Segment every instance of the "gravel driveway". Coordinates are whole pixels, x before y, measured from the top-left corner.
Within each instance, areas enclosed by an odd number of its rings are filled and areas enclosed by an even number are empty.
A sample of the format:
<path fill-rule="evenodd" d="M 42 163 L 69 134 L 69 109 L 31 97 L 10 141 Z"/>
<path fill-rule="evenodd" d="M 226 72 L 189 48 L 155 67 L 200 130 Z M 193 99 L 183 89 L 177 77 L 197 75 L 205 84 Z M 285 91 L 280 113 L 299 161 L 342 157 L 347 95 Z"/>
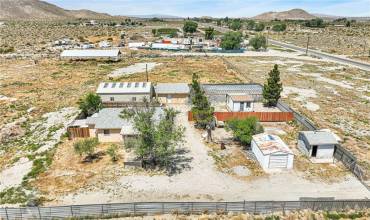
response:
<path fill-rule="evenodd" d="M 263 200 L 297 200 L 301 197 L 334 197 L 338 199 L 351 199 L 370 198 L 370 193 L 354 176 L 347 176 L 344 181 L 332 184 L 327 184 L 320 182 L 312 182 L 301 177 L 299 173 L 291 171 L 272 174 L 267 177 L 259 178 L 248 182 L 234 178 L 217 170 L 214 164 L 213 158 L 208 155 L 207 147 L 202 142 L 200 132 L 195 129 L 187 120 L 185 112 L 185 108 L 180 108 L 183 112 L 178 119 L 178 123 L 182 125 L 186 128 L 186 138 L 187 142 L 184 147 L 188 152 L 183 155 L 189 162 L 183 164 L 184 169 L 180 173 L 169 176 L 163 175 L 156 175 L 152 176 L 144 175 L 136 175 L 122 176 L 114 182 L 107 183 L 103 189 L 92 191 L 82 191 L 62 197 L 58 204 L 76 204 L 114 202 L 155 201 L 222 201 Z"/>

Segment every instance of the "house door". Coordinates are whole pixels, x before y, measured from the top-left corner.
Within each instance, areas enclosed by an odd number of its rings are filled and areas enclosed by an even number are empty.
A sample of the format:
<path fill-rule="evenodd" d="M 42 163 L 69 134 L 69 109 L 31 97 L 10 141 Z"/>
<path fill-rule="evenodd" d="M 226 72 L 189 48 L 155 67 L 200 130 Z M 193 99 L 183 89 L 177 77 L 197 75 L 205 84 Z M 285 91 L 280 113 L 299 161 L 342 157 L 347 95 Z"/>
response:
<path fill-rule="evenodd" d="M 317 153 L 318 147 L 317 145 L 313 145 L 312 148 L 312 152 L 311 156 L 314 157 L 316 157 Z"/>
<path fill-rule="evenodd" d="M 240 112 L 243 112 L 244 110 L 244 102 L 241 102 L 240 105 Z"/>
<path fill-rule="evenodd" d="M 167 103 L 172 103 L 172 95 L 168 94 L 170 95 L 167 95 Z"/>

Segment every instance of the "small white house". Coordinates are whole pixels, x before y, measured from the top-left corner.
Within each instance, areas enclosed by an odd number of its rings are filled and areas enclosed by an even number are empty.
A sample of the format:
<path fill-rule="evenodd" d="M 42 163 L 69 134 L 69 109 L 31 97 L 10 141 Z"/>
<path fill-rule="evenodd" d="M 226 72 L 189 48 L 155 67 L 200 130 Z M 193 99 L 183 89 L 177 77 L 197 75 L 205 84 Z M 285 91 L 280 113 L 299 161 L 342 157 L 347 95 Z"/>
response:
<path fill-rule="evenodd" d="M 245 94 L 231 95 L 227 94 L 226 98 L 227 106 L 228 110 L 232 112 L 249 112 L 253 111 L 254 98 L 250 95 Z"/>
<path fill-rule="evenodd" d="M 128 103 L 143 102 L 144 98 L 149 101 L 150 101 L 153 96 L 153 88 L 151 82 L 104 82 L 99 84 L 96 93 L 101 97 L 103 105 L 108 106 L 118 106 L 122 103 L 124 107 Z"/>
<path fill-rule="evenodd" d="M 293 167 L 294 154 L 293 153 L 286 144 L 282 141 L 280 137 L 273 135 L 264 133 L 258 134 L 253 136 L 251 144 L 252 150 L 257 159 L 261 166 L 265 171 L 270 171 L 286 169 L 292 169 Z"/>
<path fill-rule="evenodd" d="M 72 50 L 65 50 L 61 53 L 60 57 L 61 59 L 74 60 L 108 60 L 117 61 L 121 58 L 121 54 L 120 50 L 116 49 L 112 50 L 106 50 L 90 49 L 86 50 L 80 49 L 74 49 Z"/>
<path fill-rule="evenodd" d="M 318 130 L 316 131 L 303 131 L 299 132 L 298 141 L 298 147 L 304 154 L 308 156 L 313 163 L 334 163 L 334 154 L 336 146 L 340 142 L 340 138 L 329 130 Z"/>

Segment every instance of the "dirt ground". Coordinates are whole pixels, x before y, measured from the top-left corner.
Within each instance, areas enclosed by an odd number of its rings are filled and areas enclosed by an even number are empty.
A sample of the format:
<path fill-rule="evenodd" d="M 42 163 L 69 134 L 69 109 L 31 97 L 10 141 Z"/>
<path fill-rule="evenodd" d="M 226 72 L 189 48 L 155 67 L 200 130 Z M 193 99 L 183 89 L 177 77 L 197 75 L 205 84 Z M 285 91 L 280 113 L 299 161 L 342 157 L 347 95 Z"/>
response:
<path fill-rule="evenodd" d="M 279 57 L 228 57 L 227 60 L 234 64 L 236 70 L 240 72 L 249 82 L 264 83 L 268 72 L 272 69 L 274 64 L 278 64 L 284 89 L 282 95 L 283 101 L 287 102 L 292 108 L 305 115 L 321 128 L 329 128 L 339 134 L 343 141 L 343 145 L 357 156 L 366 169 L 370 169 L 370 153 L 369 149 L 370 145 L 370 113 L 369 108 L 370 102 L 369 78 L 368 76 L 369 72 L 355 68 L 329 62 L 302 60 L 297 56 L 296 59 Z"/>
<path fill-rule="evenodd" d="M 123 169 L 119 172 L 115 172 L 115 177 L 103 175 L 77 190 L 57 196 L 46 193 L 47 205 L 92 203 L 96 203 L 98 198 L 101 203 L 110 202 L 149 201 L 223 201 L 252 200 L 295 200 L 301 197 L 317 197 L 356 198 L 362 198 L 370 196 L 366 188 L 359 183 L 356 178 L 347 173 L 343 178 L 331 183 L 327 183 L 318 178 L 312 179 L 306 179 L 301 171 L 295 170 L 264 175 L 257 178 L 241 178 L 221 170 L 211 153 L 212 149 L 202 141 L 201 133 L 192 126 L 187 120 L 186 114 L 182 113 L 177 120 L 186 128 L 186 142 L 178 154 L 176 172 L 168 176 L 163 174 L 157 173 L 152 174 L 143 172 L 127 171 Z M 238 166 L 249 166 L 245 158 L 233 158 L 225 162 L 229 167 Z M 97 172 L 105 172 L 104 171 L 97 168 Z M 104 159 L 96 165 L 104 163 Z M 52 173 L 57 171 L 49 171 Z"/>
<path fill-rule="evenodd" d="M 370 44 L 370 22 L 360 22 L 350 27 L 339 27 L 329 26 L 325 28 L 309 28 L 293 26 L 289 27 L 287 31 L 280 33 L 271 32 L 269 36 L 274 39 L 292 43 L 302 47 L 306 47 L 308 35 L 310 38 L 310 48 L 319 50 L 330 53 L 341 55 L 346 55 L 352 58 L 361 60 L 366 62 L 370 62 L 369 56 Z"/>

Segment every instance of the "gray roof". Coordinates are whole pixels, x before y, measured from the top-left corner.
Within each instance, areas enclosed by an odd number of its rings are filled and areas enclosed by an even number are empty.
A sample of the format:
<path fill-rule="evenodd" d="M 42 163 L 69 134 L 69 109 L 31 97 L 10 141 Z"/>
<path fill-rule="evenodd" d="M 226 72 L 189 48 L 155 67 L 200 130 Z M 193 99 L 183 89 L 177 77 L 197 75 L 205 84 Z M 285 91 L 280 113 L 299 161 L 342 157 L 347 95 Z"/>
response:
<path fill-rule="evenodd" d="M 155 87 L 155 92 L 158 94 L 189 94 L 190 90 L 188 84 L 184 83 L 158 83 Z"/>
<path fill-rule="evenodd" d="M 263 87 L 259 84 L 202 84 L 201 86 L 207 95 L 223 95 L 235 93 L 253 94 L 256 95 L 262 94 Z"/>
<path fill-rule="evenodd" d="M 124 127 L 128 129 L 126 130 L 133 130 L 133 125 L 131 121 L 130 120 L 122 119 L 120 116 L 121 112 L 126 108 L 104 108 L 97 113 L 96 113 L 92 116 L 87 118 L 86 123 L 90 125 L 95 125 L 96 130 L 97 129 L 121 129 Z M 156 111 L 154 116 L 155 120 L 159 120 L 162 114 L 163 116 L 164 113 L 163 108 L 156 107 Z"/>
<path fill-rule="evenodd" d="M 332 132 L 326 131 L 301 131 L 300 133 L 304 135 L 310 146 L 311 145 L 317 145 L 334 144 L 338 144 L 338 141 L 336 137 Z"/>

